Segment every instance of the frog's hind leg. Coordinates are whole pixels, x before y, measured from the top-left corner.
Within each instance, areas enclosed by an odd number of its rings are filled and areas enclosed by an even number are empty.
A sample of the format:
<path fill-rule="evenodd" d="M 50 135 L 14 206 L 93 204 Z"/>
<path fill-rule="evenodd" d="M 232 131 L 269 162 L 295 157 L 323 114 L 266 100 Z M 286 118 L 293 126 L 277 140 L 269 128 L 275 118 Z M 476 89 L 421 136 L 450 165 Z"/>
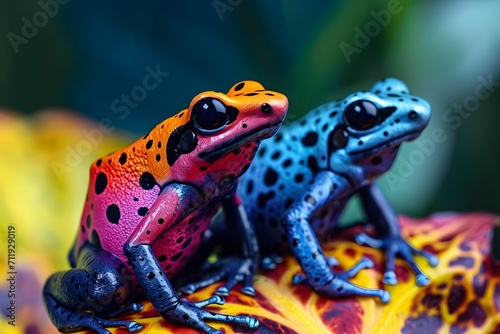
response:
<path fill-rule="evenodd" d="M 113 316 L 129 311 L 140 311 L 143 305 L 134 303 L 121 308 L 131 293 L 131 274 L 124 264 L 117 258 L 109 253 L 90 244 L 86 244 L 80 251 L 76 264 L 77 268 L 51 275 L 44 286 L 43 297 L 49 316 L 58 329 L 62 332 L 70 332 L 85 329 L 92 329 L 99 333 L 110 333 L 105 327 L 125 326 L 131 333 L 143 328 L 139 323 L 132 321 L 116 321 L 104 319 L 108 317 Z"/>

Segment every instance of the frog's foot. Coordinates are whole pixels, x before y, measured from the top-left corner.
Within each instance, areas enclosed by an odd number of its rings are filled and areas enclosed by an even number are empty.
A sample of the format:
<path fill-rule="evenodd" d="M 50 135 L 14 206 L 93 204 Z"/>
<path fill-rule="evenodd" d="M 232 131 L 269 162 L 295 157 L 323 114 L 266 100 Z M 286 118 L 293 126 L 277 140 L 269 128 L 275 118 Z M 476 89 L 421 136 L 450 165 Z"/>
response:
<path fill-rule="evenodd" d="M 116 327 L 123 326 L 127 328 L 129 332 L 135 332 L 142 329 L 142 325 L 134 321 L 110 320 L 98 317 L 88 313 L 78 313 L 59 304 L 55 299 L 50 296 L 45 296 L 45 300 L 47 304 L 48 311 L 55 326 L 62 332 L 70 332 L 85 329 L 90 329 L 95 331 L 100 334 L 108 334 L 112 333 L 105 328 L 108 327 Z"/>
<path fill-rule="evenodd" d="M 272 254 L 268 256 L 262 258 L 261 263 L 261 267 L 265 270 L 271 270 L 276 268 L 277 264 L 279 264 L 283 262 L 283 258 L 280 256 L 276 254 Z"/>
<path fill-rule="evenodd" d="M 426 276 L 416 264 L 414 259 L 414 255 L 419 255 L 425 258 L 431 266 L 436 266 L 438 263 L 438 259 L 435 255 L 428 252 L 416 249 L 412 246 L 400 236 L 377 239 L 371 237 L 364 233 L 362 233 L 355 236 L 356 242 L 361 245 L 365 244 L 373 248 L 386 249 L 386 271 L 384 275 L 383 282 L 384 284 L 393 285 L 397 284 L 397 280 L 394 269 L 394 264 L 396 255 L 399 254 L 408 264 L 416 276 L 416 284 L 419 286 L 424 286 L 428 285 L 430 281 L 427 275 Z"/>
<path fill-rule="evenodd" d="M 227 296 L 229 292 L 236 284 L 241 283 L 245 286 L 240 290 L 247 295 L 255 296 L 255 290 L 253 287 L 253 279 L 256 269 L 256 262 L 251 258 L 234 257 L 225 258 L 213 263 L 208 263 L 204 265 L 202 270 L 207 273 L 204 277 L 196 282 L 188 284 L 179 289 L 182 292 L 188 294 L 194 293 L 198 289 L 205 287 L 222 280 L 226 279 L 226 284 L 217 289 L 216 295 Z"/>
<path fill-rule="evenodd" d="M 332 274 L 332 279 L 326 282 L 324 285 L 320 286 L 315 282 L 309 281 L 305 275 L 295 274 L 291 282 L 295 285 L 305 284 L 312 288 L 321 295 L 329 297 L 363 296 L 377 297 L 384 303 L 388 303 L 390 300 L 390 295 L 387 291 L 379 289 L 373 289 L 363 288 L 350 283 L 347 279 L 352 277 L 358 273 L 361 269 L 373 267 L 373 263 L 368 259 L 363 258 L 351 268 L 343 272 Z"/>
<path fill-rule="evenodd" d="M 221 305 L 225 303 L 221 296 L 214 296 L 209 299 L 197 302 L 190 302 L 182 300 L 172 309 L 168 311 L 160 312 L 163 317 L 168 320 L 174 320 L 196 328 L 206 333 L 215 334 L 222 334 L 223 332 L 215 329 L 204 322 L 204 320 L 213 320 L 222 322 L 242 324 L 254 329 L 259 326 L 259 321 L 256 319 L 249 316 L 238 316 L 226 315 L 204 310 L 201 308 L 211 304 L 216 304 Z"/>

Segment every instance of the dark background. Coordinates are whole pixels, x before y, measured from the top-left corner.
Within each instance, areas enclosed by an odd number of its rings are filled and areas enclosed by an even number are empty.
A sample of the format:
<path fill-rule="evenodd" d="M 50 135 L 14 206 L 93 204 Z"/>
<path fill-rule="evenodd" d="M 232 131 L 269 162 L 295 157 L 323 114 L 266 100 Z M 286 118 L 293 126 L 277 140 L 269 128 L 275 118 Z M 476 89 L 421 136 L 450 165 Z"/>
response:
<path fill-rule="evenodd" d="M 333 99 L 340 99 L 352 91 L 369 89 L 376 80 L 389 76 L 400 78 L 407 83 L 412 93 L 428 100 L 433 107 L 433 118 L 421 141 L 431 138 L 433 129 L 442 129 L 447 137 L 426 153 L 415 143 L 406 144 L 390 176 L 378 181 L 396 208 L 404 214 L 424 215 L 437 211 L 488 211 L 499 213 L 500 192 L 497 159 L 500 143 L 500 87 L 491 86 L 492 93 L 465 115 L 450 110 L 456 104 L 472 101 L 482 78 L 500 82 L 500 3 L 496 1 L 322 1 L 316 0 L 300 5 L 296 2 L 235 0 L 170 2 L 78 1 L 25 1 L 3 0 L 0 5 L 0 105 L 31 115 L 41 108 L 68 107 L 98 121 L 108 117 L 116 127 L 138 135 L 146 132 L 157 123 L 187 106 L 193 96 L 204 90 L 226 91 L 232 84 L 244 79 L 258 80 L 267 88 L 285 93 L 290 99 L 289 121 L 297 118 L 313 107 Z M 148 65 L 170 74 L 123 118 L 113 110 L 112 103 L 142 83 Z M 409 169 L 407 163 L 414 154 L 425 158 Z M 347 57 L 342 50 L 347 44 L 358 49 Z M 39 26 L 26 35 L 26 21 Z M 368 30 L 372 36 L 364 40 L 358 34 Z"/>

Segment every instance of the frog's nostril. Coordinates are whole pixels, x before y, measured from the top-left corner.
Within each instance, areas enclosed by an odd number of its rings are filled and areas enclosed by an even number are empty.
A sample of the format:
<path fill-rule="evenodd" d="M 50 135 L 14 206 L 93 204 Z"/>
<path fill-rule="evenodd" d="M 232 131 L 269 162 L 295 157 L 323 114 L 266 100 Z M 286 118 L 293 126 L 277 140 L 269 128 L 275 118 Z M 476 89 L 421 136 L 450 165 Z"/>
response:
<path fill-rule="evenodd" d="M 270 113 L 272 111 L 272 107 L 269 104 L 265 103 L 261 105 L 261 111 L 265 113 Z"/>
<path fill-rule="evenodd" d="M 408 115 L 410 119 L 414 119 L 417 118 L 418 115 L 416 111 L 412 110 L 413 111 L 410 111 Z"/>

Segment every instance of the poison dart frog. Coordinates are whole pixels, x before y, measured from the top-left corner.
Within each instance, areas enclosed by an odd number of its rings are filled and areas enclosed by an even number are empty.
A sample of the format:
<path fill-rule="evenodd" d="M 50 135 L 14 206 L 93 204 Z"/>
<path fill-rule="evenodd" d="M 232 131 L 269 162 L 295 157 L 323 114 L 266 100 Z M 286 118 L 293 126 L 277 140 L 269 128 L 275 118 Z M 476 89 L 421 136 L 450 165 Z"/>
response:
<path fill-rule="evenodd" d="M 383 278 L 384 283 L 392 285 L 398 284 L 394 269 L 395 255 L 400 254 L 416 275 L 416 283 L 420 286 L 428 284 L 429 280 L 416 264 L 413 258 L 415 254 L 425 257 L 433 267 L 438 261 L 435 255 L 414 248 L 401 237 L 397 216 L 382 193 L 374 182 L 377 178 L 389 170 L 402 143 L 416 138 L 428 124 L 431 113 L 430 105 L 424 99 L 411 95 L 407 87 L 402 81 L 392 78 L 378 81 L 369 91 L 357 92 L 349 95 L 343 100 L 330 102 L 313 109 L 299 120 L 283 127 L 277 135 L 262 144 L 249 170 L 240 180 L 238 191 L 257 233 L 263 268 L 274 268 L 282 253 L 291 250 L 297 259 L 305 275 L 295 275 L 293 283 L 305 283 L 321 294 L 329 297 L 350 295 L 375 296 L 388 303 L 390 297 L 388 292 L 380 289 L 365 289 L 349 283 L 348 279 L 364 268 L 373 266 L 372 262 L 365 257 L 352 268 L 342 273 L 334 273 L 331 267 L 337 259 L 325 258 L 318 239 L 334 234 L 338 218 L 349 199 L 354 195 L 359 195 L 369 223 L 374 225 L 379 234 L 379 240 L 362 233 L 354 239 L 359 243 L 386 250 L 386 271 Z M 204 281 L 190 284 L 191 289 L 206 285 Z"/>
<path fill-rule="evenodd" d="M 252 328 L 258 327 L 259 321 L 248 316 L 230 316 L 207 311 L 202 308 L 210 304 L 223 304 L 224 300 L 218 295 L 203 301 L 191 302 L 180 299 L 173 287 L 171 281 L 201 244 L 205 232 L 213 215 L 221 208 L 233 215 L 230 223 L 239 225 L 244 238 L 250 233 L 242 204 L 236 191 L 238 178 L 247 171 L 261 141 L 274 135 L 281 125 L 288 107 L 287 98 L 282 94 L 264 89 L 262 85 L 253 81 L 244 81 L 234 85 L 227 94 L 211 91 L 201 93 L 192 100 L 188 108 L 160 123 L 149 133 L 123 149 L 94 162 L 90 169 L 90 181 L 86 200 L 75 244 L 68 257 L 73 269 L 56 273 L 49 277 L 43 289 L 43 297 L 50 318 L 60 331 L 67 332 L 88 328 L 100 333 L 110 333 L 105 327 L 124 326 L 132 333 L 143 327 L 135 321 L 116 321 L 107 318 L 129 311 L 137 311 L 143 308 L 137 299 L 145 295 L 163 318 L 190 326 L 207 333 L 221 333 L 205 323 L 206 320 L 240 323 Z M 247 259 L 255 255 L 256 247 L 250 240 L 244 246 Z"/>

